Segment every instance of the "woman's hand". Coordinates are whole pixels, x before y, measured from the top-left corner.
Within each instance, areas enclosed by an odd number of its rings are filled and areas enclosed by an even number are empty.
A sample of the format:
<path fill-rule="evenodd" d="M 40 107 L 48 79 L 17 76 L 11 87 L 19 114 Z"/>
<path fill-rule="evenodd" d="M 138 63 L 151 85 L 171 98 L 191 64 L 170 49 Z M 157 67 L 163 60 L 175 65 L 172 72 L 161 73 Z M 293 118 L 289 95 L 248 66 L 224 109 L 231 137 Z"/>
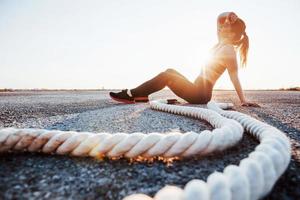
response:
<path fill-rule="evenodd" d="M 256 103 L 252 102 L 245 101 L 241 103 L 241 106 L 252 107 L 262 107 Z"/>

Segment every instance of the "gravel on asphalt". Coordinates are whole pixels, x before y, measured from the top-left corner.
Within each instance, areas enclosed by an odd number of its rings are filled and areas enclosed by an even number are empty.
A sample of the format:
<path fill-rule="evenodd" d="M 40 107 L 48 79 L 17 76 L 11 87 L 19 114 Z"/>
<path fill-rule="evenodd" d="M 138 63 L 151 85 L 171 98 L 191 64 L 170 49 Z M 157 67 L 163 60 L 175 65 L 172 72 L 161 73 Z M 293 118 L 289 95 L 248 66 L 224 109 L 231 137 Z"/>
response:
<path fill-rule="evenodd" d="M 240 160 L 248 156 L 258 144 L 257 140 L 246 133 L 238 144 L 230 149 L 203 157 L 195 157 L 176 160 L 167 163 L 160 160 L 156 160 L 152 162 L 138 162 L 125 159 L 113 160 L 108 159 L 98 160 L 91 158 L 84 158 L 34 153 L 5 153 L 0 155 L 0 199 L 94 199 L 117 200 L 134 193 L 144 193 L 152 196 L 161 188 L 166 185 L 174 185 L 182 187 L 192 179 L 199 179 L 206 180 L 209 174 L 215 171 L 222 171 L 228 164 L 238 164 Z M 108 91 L 70 91 L 10 92 L 0 93 L 0 127 L 31 127 L 51 129 L 114 133 L 121 132 L 131 133 L 136 132 L 148 133 L 153 132 L 167 133 L 173 130 L 183 132 L 191 131 L 200 132 L 206 129 L 212 129 L 211 125 L 204 121 L 154 110 L 150 109 L 149 104 L 122 104 L 109 99 Z M 260 104 L 262 108 L 239 107 L 237 96 L 234 91 L 214 91 L 213 99 L 217 101 L 234 102 L 236 110 L 250 115 L 280 129 L 290 137 L 292 145 L 292 159 L 287 171 L 282 175 L 269 195 L 263 199 L 300 199 L 300 130 L 300 92 L 284 91 L 246 91 L 247 98 Z M 150 95 L 150 100 L 162 98 L 180 98 L 176 96 L 169 90 L 164 90 Z M 198 105 L 186 105 L 198 107 Z"/>

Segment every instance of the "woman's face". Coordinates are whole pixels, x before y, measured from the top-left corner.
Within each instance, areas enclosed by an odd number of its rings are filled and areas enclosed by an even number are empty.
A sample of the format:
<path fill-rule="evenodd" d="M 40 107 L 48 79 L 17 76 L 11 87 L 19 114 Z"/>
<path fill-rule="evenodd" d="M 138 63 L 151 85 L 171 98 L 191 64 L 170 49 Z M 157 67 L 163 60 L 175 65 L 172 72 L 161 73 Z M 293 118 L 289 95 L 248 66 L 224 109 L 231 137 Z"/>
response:
<path fill-rule="evenodd" d="M 227 27 L 218 28 L 218 36 L 220 40 L 225 41 L 232 41 L 235 37 L 236 34 L 233 32 L 232 31 L 230 25 Z"/>
<path fill-rule="evenodd" d="M 237 17 L 235 13 L 231 12 L 225 12 L 223 13 L 222 13 L 218 16 L 217 23 L 218 36 L 220 40 L 224 41 L 228 41 L 233 40 L 234 36 L 235 38 L 235 33 L 233 32 L 231 24 L 232 25 L 237 19 Z"/>

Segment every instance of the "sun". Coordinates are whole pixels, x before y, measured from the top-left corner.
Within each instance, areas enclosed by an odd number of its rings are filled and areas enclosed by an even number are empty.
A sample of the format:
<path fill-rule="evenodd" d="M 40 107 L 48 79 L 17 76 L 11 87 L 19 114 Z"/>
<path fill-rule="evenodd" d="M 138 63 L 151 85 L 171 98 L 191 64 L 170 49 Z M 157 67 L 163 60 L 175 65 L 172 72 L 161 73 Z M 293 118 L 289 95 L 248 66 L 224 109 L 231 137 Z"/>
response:
<path fill-rule="evenodd" d="M 209 51 L 204 53 L 203 54 L 202 60 L 203 58 L 202 64 L 202 68 L 203 68 L 209 64 L 209 62 L 210 64 L 213 58 L 213 55 L 211 51 Z"/>

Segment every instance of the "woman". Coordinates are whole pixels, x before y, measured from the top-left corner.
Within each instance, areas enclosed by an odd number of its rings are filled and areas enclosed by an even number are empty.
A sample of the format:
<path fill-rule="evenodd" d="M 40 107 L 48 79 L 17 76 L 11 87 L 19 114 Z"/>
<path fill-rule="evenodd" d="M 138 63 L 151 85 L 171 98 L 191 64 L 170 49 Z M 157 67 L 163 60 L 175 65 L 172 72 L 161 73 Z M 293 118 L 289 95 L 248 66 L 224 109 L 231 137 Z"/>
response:
<path fill-rule="evenodd" d="M 192 104 L 205 104 L 211 100 L 213 87 L 218 79 L 227 68 L 228 73 L 240 100 L 242 106 L 253 106 L 258 107 L 259 105 L 255 103 L 247 101 L 244 96 L 238 76 L 238 66 L 236 58 L 236 51 L 239 50 L 240 58 L 240 62 L 242 66 L 245 66 L 247 61 L 247 56 L 249 45 L 248 37 L 245 31 L 246 27 L 244 21 L 237 16 L 234 12 L 224 12 L 219 15 L 217 19 L 217 26 L 218 42 L 212 49 L 212 56 L 208 63 L 205 65 L 200 74 L 193 83 L 186 78 L 174 69 L 168 69 L 165 71 L 160 73 L 152 79 L 145 82 L 139 86 L 133 89 L 125 89 L 118 93 L 110 92 L 110 95 L 114 100 L 126 103 L 144 102 L 148 102 L 148 95 L 160 90 L 167 86 L 178 96 Z"/>

